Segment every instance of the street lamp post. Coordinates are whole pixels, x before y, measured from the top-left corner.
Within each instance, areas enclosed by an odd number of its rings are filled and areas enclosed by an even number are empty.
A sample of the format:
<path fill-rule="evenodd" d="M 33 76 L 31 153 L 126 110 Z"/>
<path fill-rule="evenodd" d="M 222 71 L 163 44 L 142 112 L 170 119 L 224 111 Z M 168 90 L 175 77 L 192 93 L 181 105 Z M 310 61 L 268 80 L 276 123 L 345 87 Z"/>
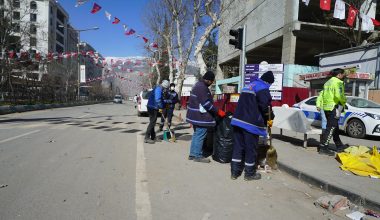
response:
<path fill-rule="evenodd" d="M 95 27 L 84 29 L 78 29 L 68 28 L 70 29 L 77 32 L 78 38 L 77 50 L 78 56 L 78 65 L 77 69 L 78 73 L 78 82 L 77 87 L 78 85 L 77 98 L 78 102 L 80 99 L 80 67 L 80 55 L 79 57 L 80 49 L 80 44 L 81 46 L 80 37 L 80 33 L 86 31 L 97 30 L 100 28 L 95 26 Z M 62 25 L 59 25 L 59 27 L 66 28 Z"/>

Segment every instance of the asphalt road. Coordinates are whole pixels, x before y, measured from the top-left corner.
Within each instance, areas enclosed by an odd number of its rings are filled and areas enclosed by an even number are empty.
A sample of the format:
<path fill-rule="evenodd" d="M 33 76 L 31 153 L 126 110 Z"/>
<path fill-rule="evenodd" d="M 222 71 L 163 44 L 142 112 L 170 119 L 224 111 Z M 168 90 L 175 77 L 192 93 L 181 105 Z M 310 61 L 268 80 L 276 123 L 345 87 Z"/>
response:
<path fill-rule="evenodd" d="M 192 131 L 186 124 L 175 121 L 178 139 L 176 143 L 162 142 L 151 145 L 143 143 L 143 137 L 148 121 L 147 117 L 138 118 L 132 104 L 100 104 L 96 105 L 48 110 L 0 116 L 0 220 L 19 219 L 156 219 L 328 219 L 343 219 L 343 213 L 333 215 L 313 205 L 314 200 L 327 193 L 299 181 L 279 171 L 271 174 L 264 173 L 261 181 L 246 182 L 241 178 L 235 181 L 229 179 L 229 165 L 215 162 L 208 164 L 195 163 L 187 160 Z"/>

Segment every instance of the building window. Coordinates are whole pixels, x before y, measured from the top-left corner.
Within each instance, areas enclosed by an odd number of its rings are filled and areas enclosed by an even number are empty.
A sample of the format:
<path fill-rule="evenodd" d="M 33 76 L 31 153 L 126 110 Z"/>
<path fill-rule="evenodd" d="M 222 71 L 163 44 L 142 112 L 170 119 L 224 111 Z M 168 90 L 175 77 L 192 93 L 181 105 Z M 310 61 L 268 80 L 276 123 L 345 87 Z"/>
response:
<path fill-rule="evenodd" d="M 0 5 L 4 5 L 4 0 L 0 0 Z"/>
<path fill-rule="evenodd" d="M 34 45 L 34 48 L 37 44 L 37 39 L 35 37 L 31 37 L 30 40 L 30 46 L 33 47 Z"/>
<path fill-rule="evenodd" d="M 13 20 L 20 20 L 20 12 L 14 11 L 13 14 Z"/>
<path fill-rule="evenodd" d="M 64 44 L 64 36 L 63 38 L 60 34 L 56 33 L 56 40 L 62 44 Z"/>
<path fill-rule="evenodd" d="M 57 30 L 61 33 L 64 34 L 64 26 L 60 24 L 59 23 L 58 21 L 56 24 L 56 26 Z"/>
<path fill-rule="evenodd" d="M 13 0 L 13 7 L 16 8 L 20 8 L 20 0 Z"/>
<path fill-rule="evenodd" d="M 30 28 L 30 34 L 36 34 L 37 33 L 37 29 L 36 25 L 31 25 Z"/>
<path fill-rule="evenodd" d="M 13 25 L 12 23 L 13 29 L 14 27 L 13 32 L 18 33 L 20 32 L 20 24 L 16 23 L 14 23 Z"/>
<path fill-rule="evenodd" d="M 33 0 L 30 4 L 30 8 L 35 10 L 36 8 L 37 10 L 37 3 L 34 1 Z"/>
<path fill-rule="evenodd" d="M 63 47 L 57 44 L 56 45 L 56 52 L 61 53 L 63 52 Z"/>
<path fill-rule="evenodd" d="M 37 20 L 37 14 L 30 14 L 30 21 L 32 22 L 36 22 Z"/>

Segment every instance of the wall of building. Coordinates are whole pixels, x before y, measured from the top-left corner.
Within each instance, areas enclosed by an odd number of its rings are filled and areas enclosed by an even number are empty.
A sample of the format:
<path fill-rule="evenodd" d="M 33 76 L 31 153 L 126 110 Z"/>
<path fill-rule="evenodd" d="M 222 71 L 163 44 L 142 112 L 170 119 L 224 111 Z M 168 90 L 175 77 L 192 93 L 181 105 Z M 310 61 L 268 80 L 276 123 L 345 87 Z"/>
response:
<path fill-rule="evenodd" d="M 269 41 L 282 36 L 282 28 L 285 23 L 285 7 L 287 0 L 277 1 L 279 0 L 225 0 L 225 5 L 229 5 L 229 9 L 222 14 L 222 24 L 219 30 L 218 55 L 218 63 L 225 62 L 239 55 L 239 51 L 234 49 L 228 42 L 231 38 L 228 30 L 237 28 L 247 23 L 247 35 L 246 40 L 247 50 L 250 50 L 263 44 Z"/>

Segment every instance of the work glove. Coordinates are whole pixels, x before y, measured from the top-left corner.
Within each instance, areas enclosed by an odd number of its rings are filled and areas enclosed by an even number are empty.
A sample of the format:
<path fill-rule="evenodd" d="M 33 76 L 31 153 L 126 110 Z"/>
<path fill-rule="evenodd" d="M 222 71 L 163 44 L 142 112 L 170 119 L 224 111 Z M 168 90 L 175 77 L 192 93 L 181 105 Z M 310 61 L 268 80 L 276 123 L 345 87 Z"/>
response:
<path fill-rule="evenodd" d="M 273 125 L 273 120 L 268 120 L 267 122 L 267 126 L 271 128 Z"/>
<path fill-rule="evenodd" d="M 218 110 L 217 115 L 222 118 L 223 118 L 227 115 L 226 114 L 223 110 L 219 109 Z"/>
<path fill-rule="evenodd" d="M 159 113 L 163 113 L 163 109 L 159 109 L 158 111 Z"/>

